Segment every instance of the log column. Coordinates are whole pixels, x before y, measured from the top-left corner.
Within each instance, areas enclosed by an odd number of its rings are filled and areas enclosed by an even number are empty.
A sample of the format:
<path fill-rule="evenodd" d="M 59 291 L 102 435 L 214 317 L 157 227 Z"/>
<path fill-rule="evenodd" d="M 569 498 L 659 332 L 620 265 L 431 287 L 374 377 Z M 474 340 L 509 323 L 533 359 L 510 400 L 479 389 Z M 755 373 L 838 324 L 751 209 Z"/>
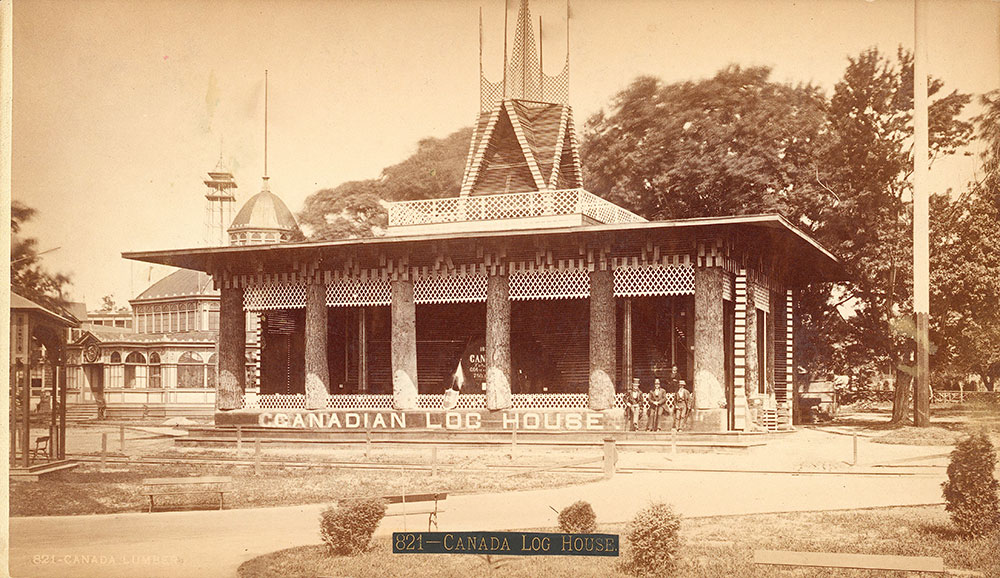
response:
<path fill-rule="evenodd" d="M 246 316 L 243 309 L 244 289 L 235 287 L 221 287 L 220 292 L 220 311 L 218 353 L 218 373 L 216 397 L 217 410 L 233 410 L 242 408 L 245 388 L 246 368 L 245 354 L 246 340 Z"/>
<path fill-rule="evenodd" d="M 304 366 L 305 370 L 305 383 L 306 409 L 321 409 L 326 407 L 326 402 L 329 391 L 329 375 L 327 351 L 327 327 L 328 313 L 326 303 L 326 285 L 319 283 L 311 283 L 306 286 L 305 354 Z"/>
<path fill-rule="evenodd" d="M 615 401 L 616 349 L 616 313 L 614 293 L 614 278 L 612 268 L 602 270 L 598 269 L 590 272 L 590 352 L 589 407 L 594 410 L 604 410 L 614 407 Z"/>
<path fill-rule="evenodd" d="M 486 405 L 488 410 L 497 410 L 511 408 L 511 378 L 510 325 L 511 308 L 509 297 L 509 276 L 501 274 L 491 274 L 487 280 L 486 325 Z"/>
<path fill-rule="evenodd" d="M 415 315 L 414 284 L 412 280 L 399 279 L 391 281 L 391 364 L 393 384 L 393 408 L 398 409 L 415 409 L 417 405 L 417 361 Z"/>
<path fill-rule="evenodd" d="M 694 329 L 694 348 L 693 355 L 694 377 L 693 392 L 696 411 L 694 419 L 700 431 L 721 431 L 726 429 L 726 411 L 722 407 L 725 400 L 725 366 L 723 296 L 723 271 L 720 267 L 695 268 Z"/>

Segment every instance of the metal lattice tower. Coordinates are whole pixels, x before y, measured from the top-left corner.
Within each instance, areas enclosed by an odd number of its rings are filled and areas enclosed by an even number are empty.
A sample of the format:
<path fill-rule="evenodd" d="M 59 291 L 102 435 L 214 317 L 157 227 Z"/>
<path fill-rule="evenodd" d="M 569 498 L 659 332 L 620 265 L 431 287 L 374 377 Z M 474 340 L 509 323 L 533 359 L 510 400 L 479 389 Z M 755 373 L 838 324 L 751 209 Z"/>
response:
<path fill-rule="evenodd" d="M 235 190 L 237 186 L 233 175 L 224 165 L 221 153 L 219 161 L 214 170 L 208 173 L 209 178 L 203 182 L 210 189 L 205 195 L 206 200 L 205 241 L 208 246 L 223 246 L 228 245 L 228 237 L 227 230 L 234 217 L 236 201 Z"/>

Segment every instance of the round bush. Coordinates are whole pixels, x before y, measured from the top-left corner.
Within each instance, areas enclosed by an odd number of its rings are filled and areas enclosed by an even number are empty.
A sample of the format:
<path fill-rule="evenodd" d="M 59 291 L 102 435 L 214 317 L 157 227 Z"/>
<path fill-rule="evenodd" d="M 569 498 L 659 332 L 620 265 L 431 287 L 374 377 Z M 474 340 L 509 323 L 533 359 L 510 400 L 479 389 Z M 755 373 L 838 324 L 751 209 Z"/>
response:
<path fill-rule="evenodd" d="M 596 516 L 591 506 L 588 502 L 580 500 L 565 508 L 559 513 L 558 520 L 560 528 L 564 533 L 592 533 L 596 532 Z"/>
<path fill-rule="evenodd" d="M 327 545 L 330 553 L 338 555 L 354 555 L 364 552 L 368 547 L 373 533 L 386 512 L 386 504 L 379 498 L 370 498 L 346 501 L 336 506 L 325 509 L 321 514 L 320 531 L 323 542 Z"/>
<path fill-rule="evenodd" d="M 1000 527 L 1000 503 L 998 503 L 998 489 L 1000 485 L 993 475 L 997 460 L 996 454 L 992 445 L 985 433 L 980 432 L 971 435 L 957 444 L 951 455 L 951 459 L 947 471 L 949 480 L 942 484 L 946 507 L 953 521 L 963 534 L 974 537 L 983 536 Z"/>
<path fill-rule="evenodd" d="M 679 535 L 680 517 L 670 506 L 664 503 L 654 503 L 639 512 L 626 526 L 626 535 L 629 547 L 619 563 L 619 571 L 636 576 L 659 576 L 669 574 L 674 568 L 677 561 L 680 539 Z"/>

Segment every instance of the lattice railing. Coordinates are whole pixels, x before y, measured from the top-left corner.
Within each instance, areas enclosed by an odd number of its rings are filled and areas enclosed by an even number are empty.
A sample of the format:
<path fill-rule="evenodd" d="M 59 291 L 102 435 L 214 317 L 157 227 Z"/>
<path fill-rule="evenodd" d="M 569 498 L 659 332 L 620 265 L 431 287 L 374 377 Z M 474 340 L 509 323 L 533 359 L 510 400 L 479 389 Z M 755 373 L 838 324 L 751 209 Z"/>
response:
<path fill-rule="evenodd" d="M 582 189 L 566 189 L 561 190 L 416 200 L 389 203 L 389 226 L 434 224 L 469 221 L 506 219 L 581 214 L 606 224 L 644 222 L 643 218 L 604 199 Z"/>
<path fill-rule="evenodd" d="M 584 409 L 588 407 L 588 395 L 584 393 L 552 393 L 548 394 L 512 394 L 512 409 Z M 326 409 L 392 409 L 392 394 L 334 394 L 327 397 Z M 244 409 L 305 409 L 305 396 L 301 394 L 263 394 L 245 398 Z M 463 393 L 458 396 L 457 409 L 482 409 L 486 407 L 485 395 Z M 417 408 L 422 409 L 440 409 L 443 405 L 444 394 L 419 394 L 417 398 Z M 616 397 L 616 407 L 624 407 L 624 394 L 618 393 Z M 667 406 L 673 408 L 673 394 L 667 394 Z"/>
<path fill-rule="evenodd" d="M 681 295 L 694 294 L 694 270 L 692 266 L 686 265 L 671 265 L 669 266 L 640 266 L 636 267 L 628 266 L 616 268 L 614 272 L 614 295 L 619 296 L 633 297 L 640 296 Z"/>

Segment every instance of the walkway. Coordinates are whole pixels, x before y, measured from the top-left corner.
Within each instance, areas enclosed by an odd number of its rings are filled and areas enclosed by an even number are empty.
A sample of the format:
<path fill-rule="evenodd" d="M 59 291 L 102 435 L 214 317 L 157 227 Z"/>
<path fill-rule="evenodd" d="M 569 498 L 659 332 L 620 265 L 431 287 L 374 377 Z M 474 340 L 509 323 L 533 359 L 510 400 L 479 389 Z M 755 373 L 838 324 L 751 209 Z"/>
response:
<path fill-rule="evenodd" d="M 34 518 L 16 518 L 11 521 L 11 576 L 26 577 L 231 577 L 243 561 L 268 552 L 294 546 L 319 543 L 318 522 L 321 505 L 261 509 Z M 685 517 L 940 503 L 943 472 L 936 469 L 933 474 L 900 476 L 844 474 L 811 475 L 684 471 L 617 475 L 614 479 L 580 486 L 540 490 L 450 497 L 439 520 L 441 530 L 496 530 L 555 526 L 556 511 L 582 498 L 592 504 L 600 523 L 625 522 L 652 499 L 672 503 Z M 382 534 L 403 528 L 402 518 L 387 518 L 377 532 Z M 406 522 L 410 529 L 426 528 L 426 516 L 411 516 Z"/>

